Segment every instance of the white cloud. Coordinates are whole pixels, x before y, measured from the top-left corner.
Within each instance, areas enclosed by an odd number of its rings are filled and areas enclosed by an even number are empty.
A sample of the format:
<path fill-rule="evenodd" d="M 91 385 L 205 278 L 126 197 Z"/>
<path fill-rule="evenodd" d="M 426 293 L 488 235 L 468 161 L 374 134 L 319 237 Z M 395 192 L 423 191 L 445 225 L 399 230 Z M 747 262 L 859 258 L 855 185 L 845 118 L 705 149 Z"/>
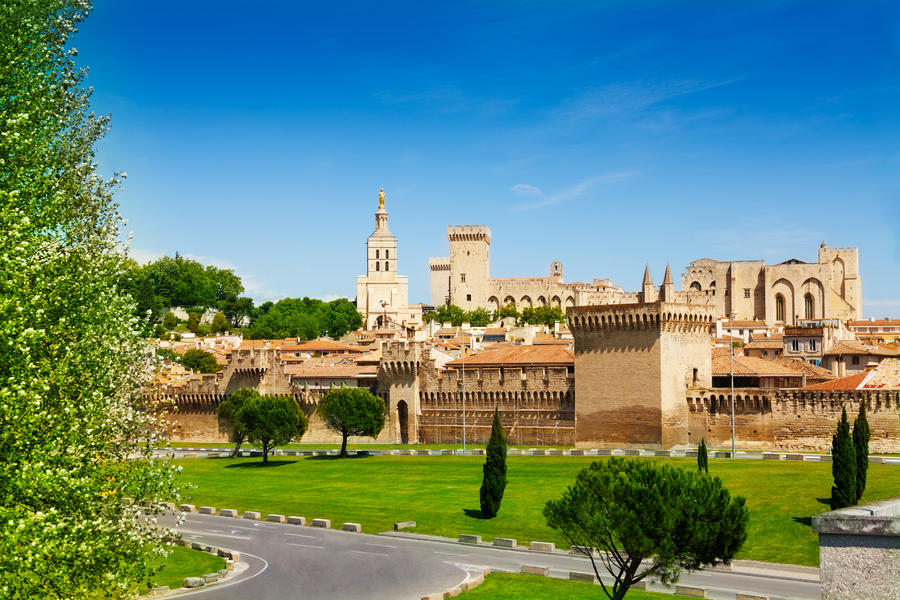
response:
<path fill-rule="evenodd" d="M 604 174 L 588 178 L 579 182 L 544 199 L 530 204 L 520 205 L 514 208 L 515 211 L 527 211 L 557 204 L 570 200 L 583 195 L 600 184 L 611 183 L 626 180 L 632 178 L 636 173 L 634 170 L 624 171 Z"/>
<path fill-rule="evenodd" d="M 542 190 L 535 186 L 528 184 L 517 184 L 509 188 L 513 193 L 520 196 L 538 196 L 542 195 Z"/>

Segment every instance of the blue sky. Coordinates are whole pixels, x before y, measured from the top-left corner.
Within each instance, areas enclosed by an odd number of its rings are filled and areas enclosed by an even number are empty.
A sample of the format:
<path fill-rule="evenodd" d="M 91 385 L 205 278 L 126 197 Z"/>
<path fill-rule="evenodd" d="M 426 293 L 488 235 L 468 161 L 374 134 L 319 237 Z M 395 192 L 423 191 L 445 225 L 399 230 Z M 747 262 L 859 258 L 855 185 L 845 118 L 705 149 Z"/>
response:
<path fill-rule="evenodd" d="M 607 277 L 630 290 L 638 289 L 645 261 L 658 281 L 668 260 L 677 275 L 693 258 L 814 260 L 819 243 L 860 247 L 865 316 L 900 316 L 900 10 L 894 2 L 558 2 L 348 3 L 98 0 L 74 43 L 96 89 L 93 108 L 112 115 L 112 129 L 98 150 L 102 171 L 127 171 L 128 179 L 118 196 L 138 259 L 177 252 L 236 269 L 257 301 L 290 296 L 355 296 L 355 275 L 364 273 L 364 241 L 373 228 L 378 189 L 385 187 L 391 229 L 399 239 L 399 271 L 409 276 L 411 301 L 429 301 L 428 257 L 447 255 L 446 225 L 487 224 L 492 228 L 492 276 L 548 274 L 551 260 L 562 260 L 567 281 Z"/>

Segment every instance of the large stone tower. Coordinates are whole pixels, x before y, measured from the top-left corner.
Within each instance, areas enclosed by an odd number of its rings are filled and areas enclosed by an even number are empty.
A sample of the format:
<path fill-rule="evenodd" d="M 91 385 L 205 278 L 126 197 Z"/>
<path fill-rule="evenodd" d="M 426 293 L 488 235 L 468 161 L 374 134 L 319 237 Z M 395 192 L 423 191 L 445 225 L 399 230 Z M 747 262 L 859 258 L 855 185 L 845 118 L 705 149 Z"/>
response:
<path fill-rule="evenodd" d="M 863 315 L 862 308 L 862 302 L 861 279 L 859 271 L 859 252 L 857 247 L 849 247 L 831 248 L 823 240 L 818 253 L 819 264 L 830 266 L 832 287 L 833 292 L 847 304 L 846 308 L 842 303 L 834 302 L 833 311 L 837 313 L 841 308 L 849 314 L 841 315 L 846 319 L 861 319 Z"/>
<path fill-rule="evenodd" d="M 705 303 L 693 304 L 656 299 L 648 302 L 570 308 L 567 314 L 568 324 L 575 338 L 575 392 L 576 446 L 610 447 L 625 446 L 670 448 L 688 445 L 688 409 L 686 401 L 687 389 L 711 387 L 711 347 L 710 328 L 714 322 L 715 309 Z M 668 294 L 665 283 L 659 297 Z M 646 288 L 643 295 L 652 296 Z"/>
<path fill-rule="evenodd" d="M 416 443 L 419 437 L 418 426 L 418 418 L 421 412 L 420 401 L 419 370 L 424 367 L 425 356 L 424 345 L 420 342 L 386 341 L 382 348 L 382 359 L 379 366 L 378 379 L 378 393 L 385 401 L 388 419 L 386 425 L 391 437 L 395 443 Z"/>
<path fill-rule="evenodd" d="M 449 277 L 450 301 L 466 310 L 470 310 L 487 305 L 490 272 L 489 253 L 491 233 L 487 225 L 448 226 L 448 236 L 450 248 L 450 270 Z"/>
<path fill-rule="evenodd" d="M 420 324 L 421 316 L 408 307 L 408 276 L 397 274 L 398 254 L 397 238 L 388 229 L 388 214 L 385 208 L 385 197 L 383 188 L 379 193 L 379 205 L 375 215 L 375 231 L 367 238 L 366 251 L 367 275 L 357 277 L 357 308 L 363 317 L 365 329 L 372 329 L 376 327 L 402 326 L 406 325 L 415 326 Z"/>

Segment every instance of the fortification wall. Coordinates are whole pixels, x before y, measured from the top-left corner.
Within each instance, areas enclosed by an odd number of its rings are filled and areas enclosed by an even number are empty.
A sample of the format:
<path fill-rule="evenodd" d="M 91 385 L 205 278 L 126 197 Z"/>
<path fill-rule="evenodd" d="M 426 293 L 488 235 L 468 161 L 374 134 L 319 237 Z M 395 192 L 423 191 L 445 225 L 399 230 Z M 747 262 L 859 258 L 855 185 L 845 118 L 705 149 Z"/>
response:
<path fill-rule="evenodd" d="M 844 392 L 797 390 L 735 389 L 735 438 L 738 446 L 747 449 L 823 452 L 829 452 L 837 423 L 841 416 L 842 407 L 846 407 L 851 424 L 858 412 L 860 402 L 866 402 L 867 418 L 871 430 L 870 453 L 900 453 L 900 391 L 862 390 Z M 693 446 L 699 443 L 701 437 L 705 437 L 709 446 L 729 447 L 731 443 L 731 410 L 729 390 L 713 390 L 695 395 L 687 399 L 689 415 L 689 438 Z"/>
<path fill-rule="evenodd" d="M 466 441 L 473 443 L 484 443 L 489 439 L 495 406 L 498 410 L 509 442 L 517 444 L 574 444 L 574 378 L 565 367 L 547 367 L 495 368 L 467 368 L 464 391 L 461 369 L 423 372 L 420 395 L 419 442 L 462 443 L 463 390 L 465 393 L 465 421 Z"/>

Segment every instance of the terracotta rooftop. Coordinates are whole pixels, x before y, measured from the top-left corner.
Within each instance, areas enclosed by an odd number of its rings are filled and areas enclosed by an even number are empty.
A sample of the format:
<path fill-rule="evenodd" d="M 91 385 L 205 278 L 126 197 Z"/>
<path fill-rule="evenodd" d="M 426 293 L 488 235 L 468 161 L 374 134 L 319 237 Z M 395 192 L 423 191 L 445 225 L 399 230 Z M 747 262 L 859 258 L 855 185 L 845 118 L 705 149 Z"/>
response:
<path fill-rule="evenodd" d="M 780 358 L 772 361 L 805 374 L 808 378 L 821 379 L 835 379 L 835 376 L 829 370 L 803 360 L 795 358 Z"/>
<path fill-rule="evenodd" d="M 728 328 L 741 328 L 745 329 L 752 328 L 767 328 L 766 322 L 754 320 L 738 320 L 730 321 L 725 319 L 720 321 L 723 327 Z"/>
<path fill-rule="evenodd" d="M 745 349 L 783 349 L 783 339 L 780 337 L 776 339 L 762 338 L 754 340 L 744 346 Z"/>
<path fill-rule="evenodd" d="M 877 390 L 881 389 L 894 390 L 900 389 L 900 358 L 886 358 L 871 370 L 818 384 L 808 386 L 802 389 L 817 390 L 847 391 L 854 390 Z"/>
<path fill-rule="evenodd" d="M 537 346 L 529 345 L 505 345 L 495 347 L 479 352 L 467 357 L 465 361 L 466 366 L 505 366 L 509 365 L 522 366 L 528 365 L 547 366 L 553 366 L 574 365 L 574 350 L 558 345 L 541 345 Z M 461 361 L 458 359 L 447 363 L 447 367 L 456 367 L 461 365 Z"/>
<path fill-rule="evenodd" d="M 782 377 L 786 376 L 801 377 L 802 375 L 799 371 L 785 366 L 777 362 L 760 358 L 741 356 L 734 356 L 734 374 L 744 376 L 777 376 Z M 731 375 L 731 356 L 722 356 L 712 359 L 712 374 L 716 376 Z"/>
<path fill-rule="evenodd" d="M 568 345 L 570 342 L 570 340 L 562 340 L 555 338 L 552 334 L 542 333 L 537 333 L 532 343 L 536 345 L 555 344 Z"/>
<path fill-rule="evenodd" d="M 878 320 L 859 320 L 851 321 L 847 324 L 850 328 L 855 327 L 879 327 L 883 326 L 900 327 L 900 319 L 882 319 Z"/>
<path fill-rule="evenodd" d="M 506 335 L 506 329 L 502 327 L 489 327 L 485 329 L 484 336 L 492 335 L 490 336 Z"/>
<path fill-rule="evenodd" d="M 379 367 L 372 365 L 346 365 L 324 366 L 308 366 L 303 364 L 299 365 L 286 367 L 285 372 L 291 375 L 295 379 L 334 378 L 354 378 L 364 376 L 374 377 L 377 373 Z"/>
<path fill-rule="evenodd" d="M 879 344 L 872 344 L 856 340 L 846 340 L 836 342 L 824 355 L 831 356 L 849 354 L 855 354 L 890 357 L 900 356 L 900 350 L 893 347 Z"/>

